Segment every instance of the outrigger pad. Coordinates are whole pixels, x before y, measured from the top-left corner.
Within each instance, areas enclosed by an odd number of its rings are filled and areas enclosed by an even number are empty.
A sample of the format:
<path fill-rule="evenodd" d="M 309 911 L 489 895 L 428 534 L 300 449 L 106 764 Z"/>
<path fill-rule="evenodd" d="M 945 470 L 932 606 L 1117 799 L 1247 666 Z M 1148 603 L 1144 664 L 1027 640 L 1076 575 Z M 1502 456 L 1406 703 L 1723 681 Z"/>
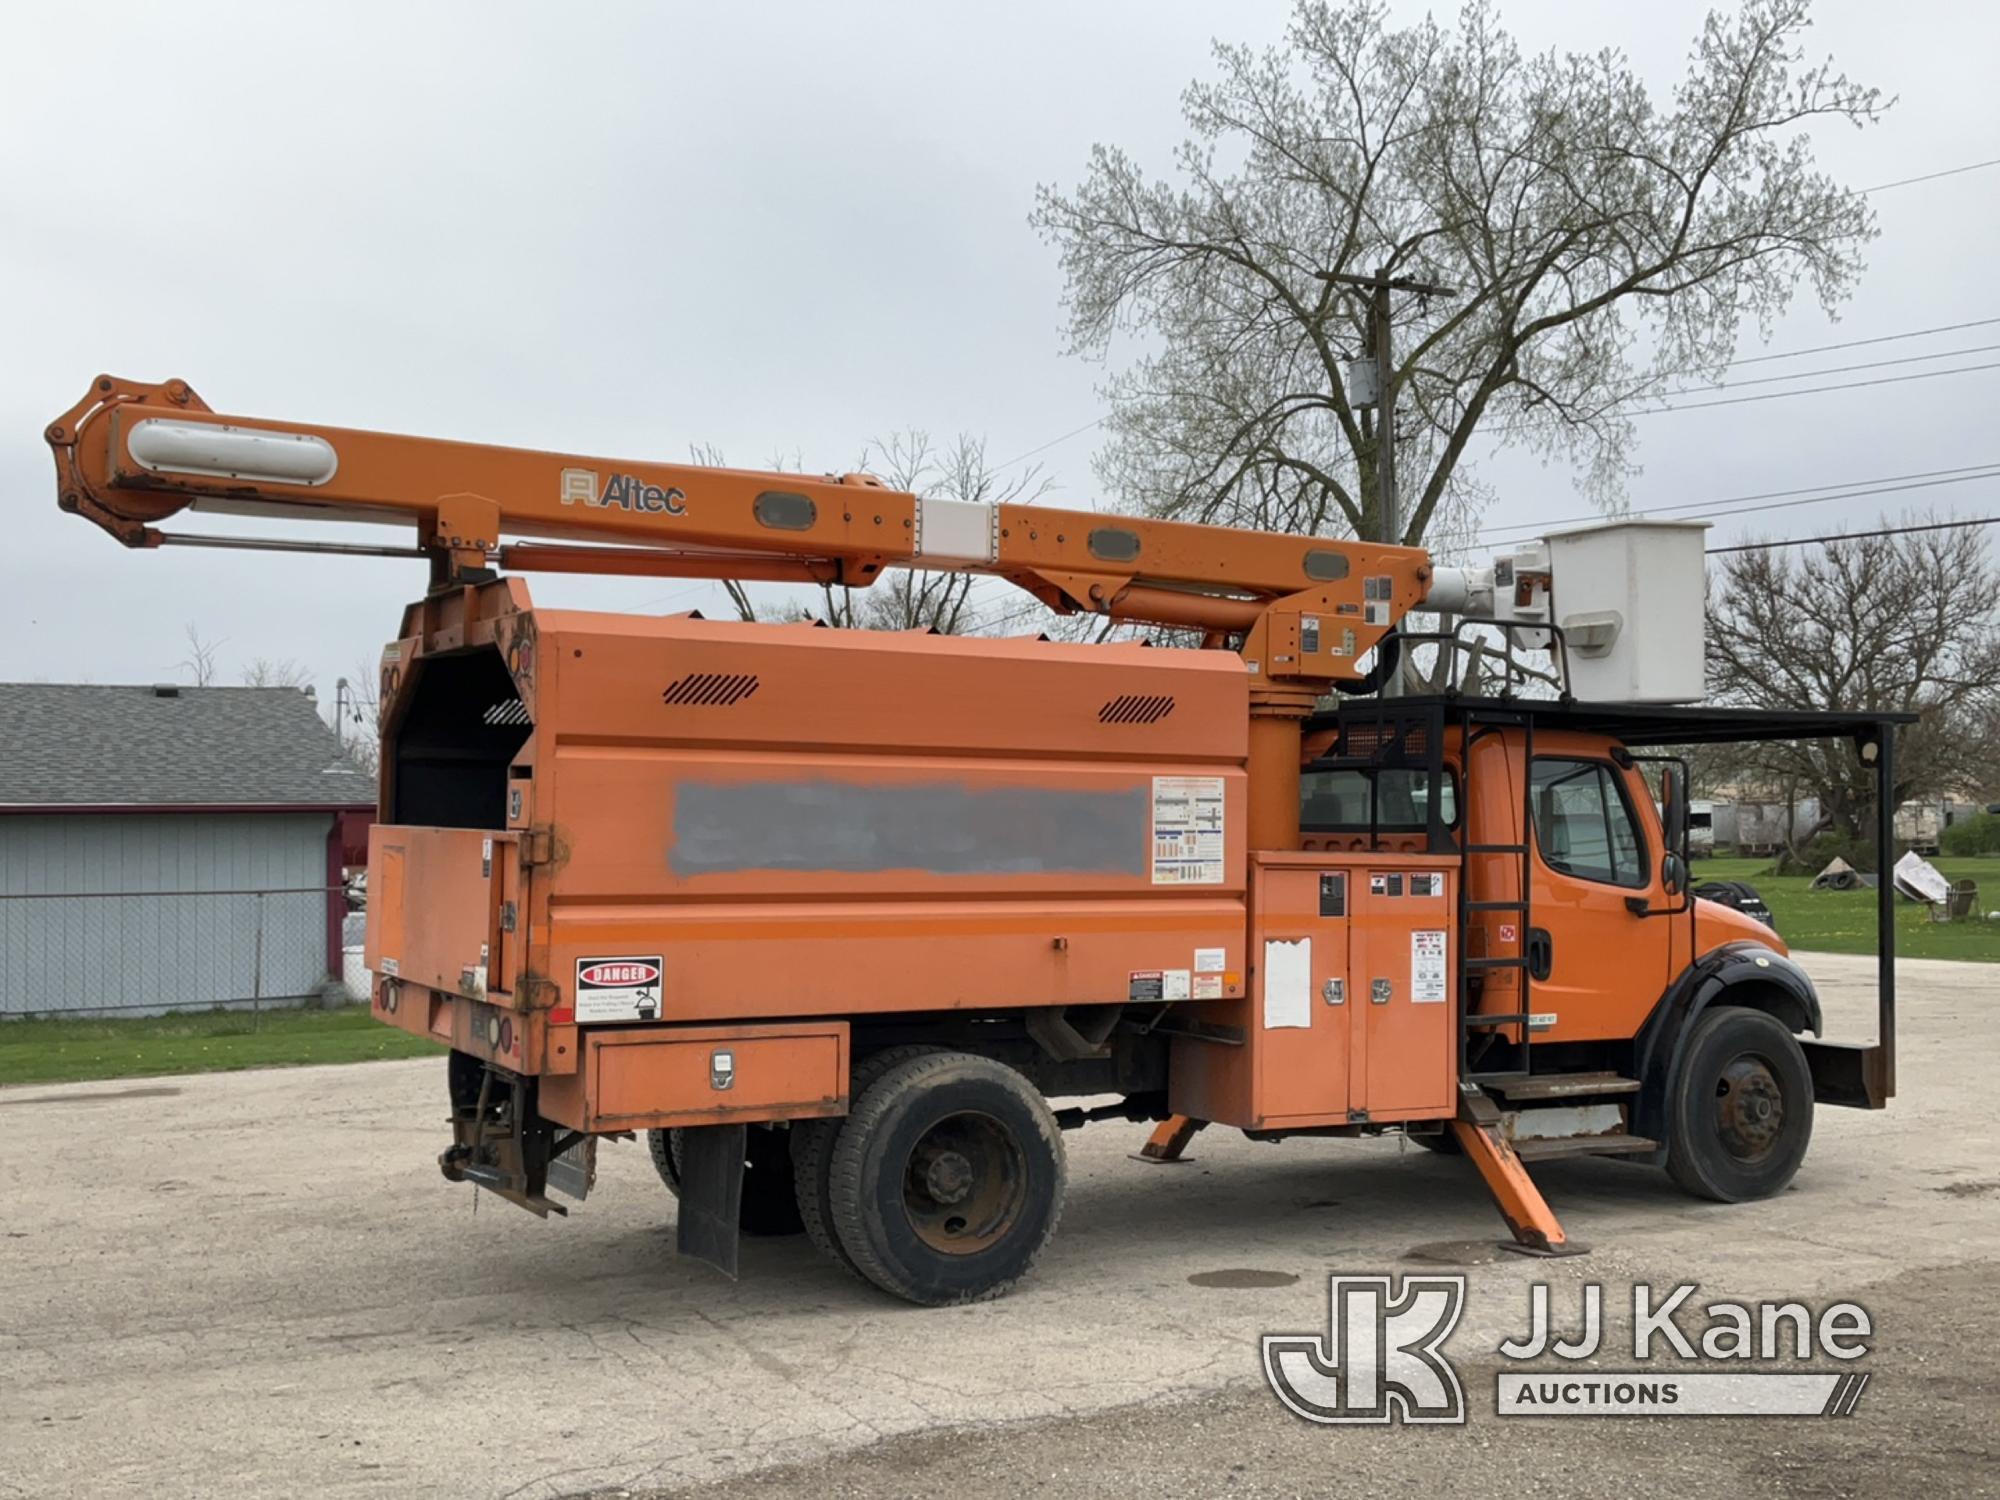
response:
<path fill-rule="evenodd" d="M 1130 1159 L 1152 1165 L 1181 1165 L 1193 1160 L 1183 1154 L 1194 1136 L 1207 1127 L 1208 1122 L 1175 1113 L 1160 1122 L 1139 1152 L 1129 1153 Z"/>
<path fill-rule="evenodd" d="M 739 1220 L 747 1144 L 746 1126 L 740 1124 L 687 1128 L 680 1132 L 677 1248 L 680 1254 L 706 1262 L 734 1280 L 738 1276 Z"/>
<path fill-rule="evenodd" d="M 1567 1240 L 1555 1246 L 1527 1243 L 1512 1239 L 1498 1243 L 1500 1248 L 1529 1258 L 1564 1258 L 1590 1254 L 1589 1247 L 1574 1241 Z"/>

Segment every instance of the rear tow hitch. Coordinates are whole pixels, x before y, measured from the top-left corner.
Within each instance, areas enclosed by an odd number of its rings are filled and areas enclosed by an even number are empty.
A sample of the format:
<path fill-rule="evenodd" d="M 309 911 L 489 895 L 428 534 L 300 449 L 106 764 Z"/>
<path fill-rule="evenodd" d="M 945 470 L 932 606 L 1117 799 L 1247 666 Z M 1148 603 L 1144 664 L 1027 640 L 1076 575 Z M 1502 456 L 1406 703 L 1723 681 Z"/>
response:
<path fill-rule="evenodd" d="M 495 1069 L 465 1054 L 453 1053 L 449 1066 L 453 1144 L 438 1156 L 439 1169 L 447 1181 L 471 1183 L 545 1218 L 552 1212 L 566 1217 L 568 1210 L 546 1196 L 550 1186 L 582 1201 L 594 1179 L 594 1140 L 582 1132 L 569 1132 L 558 1138 L 555 1128 L 534 1110 L 534 1081 Z"/>

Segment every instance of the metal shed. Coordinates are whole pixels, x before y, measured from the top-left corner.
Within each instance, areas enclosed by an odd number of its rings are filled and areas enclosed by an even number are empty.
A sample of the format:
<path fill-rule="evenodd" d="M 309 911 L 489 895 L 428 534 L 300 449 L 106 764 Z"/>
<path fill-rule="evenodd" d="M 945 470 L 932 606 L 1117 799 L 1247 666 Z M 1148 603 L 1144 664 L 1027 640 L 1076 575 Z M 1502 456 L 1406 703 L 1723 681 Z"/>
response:
<path fill-rule="evenodd" d="M 138 1014 L 291 1001 L 317 993 L 329 974 L 339 975 L 344 867 L 361 862 L 375 806 L 374 780 L 347 761 L 309 694 L 296 689 L 0 684 L 0 1015 Z"/>

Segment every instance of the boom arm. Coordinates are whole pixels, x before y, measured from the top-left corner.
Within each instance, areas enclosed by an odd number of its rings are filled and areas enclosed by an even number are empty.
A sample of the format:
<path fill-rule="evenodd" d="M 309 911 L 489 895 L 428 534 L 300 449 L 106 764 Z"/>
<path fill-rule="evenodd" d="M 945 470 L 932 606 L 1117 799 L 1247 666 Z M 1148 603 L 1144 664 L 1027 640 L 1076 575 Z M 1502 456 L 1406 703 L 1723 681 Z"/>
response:
<path fill-rule="evenodd" d="M 1434 573 L 1422 549 L 1014 505 L 983 506 L 895 491 L 866 475 L 808 476 L 588 457 L 215 414 L 182 380 L 150 385 L 101 376 L 84 399 L 49 427 L 62 507 L 86 516 L 129 546 L 218 545 L 429 556 L 436 587 L 483 581 L 493 568 L 746 579 L 865 586 L 893 565 L 1005 577 L 1056 610 L 1201 629 L 1215 645 L 1229 639 L 1274 689 L 1357 679 L 1356 662 L 1424 598 Z M 158 526 L 185 509 L 334 522 L 405 522 L 415 527 L 415 547 L 393 549 L 181 535 Z"/>

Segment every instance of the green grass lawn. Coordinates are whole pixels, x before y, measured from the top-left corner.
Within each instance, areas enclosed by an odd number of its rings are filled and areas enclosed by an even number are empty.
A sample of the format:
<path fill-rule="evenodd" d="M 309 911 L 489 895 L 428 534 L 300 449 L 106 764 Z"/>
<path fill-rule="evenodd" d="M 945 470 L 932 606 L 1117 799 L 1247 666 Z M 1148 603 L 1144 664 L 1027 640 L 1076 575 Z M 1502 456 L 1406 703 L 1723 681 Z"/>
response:
<path fill-rule="evenodd" d="M 1872 955 L 1876 950 L 1876 891 L 1812 891 L 1811 877 L 1770 875 L 1771 863 L 1762 859 L 1719 858 L 1695 861 L 1695 880 L 1730 879 L 1746 881 L 1760 893 L 1772 911 L 1779 934 L 1795 949 Z M 1896 950 L 1898 956 L 2000 962 L 2000 921 L 1971 920 L 1948 923 L 1932 922 L 1923 906 L 1895 896 Z M 2000 857 L 1938 858 L 1930 861 L 1948 880 L 1971 879 L 1979 886 L 1978 908 L 1982 912 L 2000 910 Z"/>
<path fill-rule="evenodd" d="M 367 1006 L 355 1005 L 340 1009 L 206 1012 L 150 1018 L 0 1021 L 0 1084 L 61 1082 L 305 1064 L 340 1063 L 441 1053 L 438 1045 L 372 1020 Z"/>
<path fill-rule="evenodd" d="M 204 1012 L 154 1018 L 0 1021 L 0 1086 L 423 1056 L 443 1051 L 435 1044 L 374 1021 L 364 1005 L 326 1010 Z M 1724 858 L 1696 861 L 1695 879 L 1738 879 L 1751 883 L 1771 907 L 1780 935 L 1795 949 L 1860 954 L 1875 952 L 1875 892 L 1813 892 L 1807 876 L 1774 876 L 1767 860 Z M 1931 922 L 1923 908 L 1897 897 L 1896 910 L 1899 956 L 2000 962 L 2000 921 Z M 1932 860 L 1948 879 L 1972 878 L 1980 886 L 1980 910 L 2000 910 L 2000 857 Z"/>

